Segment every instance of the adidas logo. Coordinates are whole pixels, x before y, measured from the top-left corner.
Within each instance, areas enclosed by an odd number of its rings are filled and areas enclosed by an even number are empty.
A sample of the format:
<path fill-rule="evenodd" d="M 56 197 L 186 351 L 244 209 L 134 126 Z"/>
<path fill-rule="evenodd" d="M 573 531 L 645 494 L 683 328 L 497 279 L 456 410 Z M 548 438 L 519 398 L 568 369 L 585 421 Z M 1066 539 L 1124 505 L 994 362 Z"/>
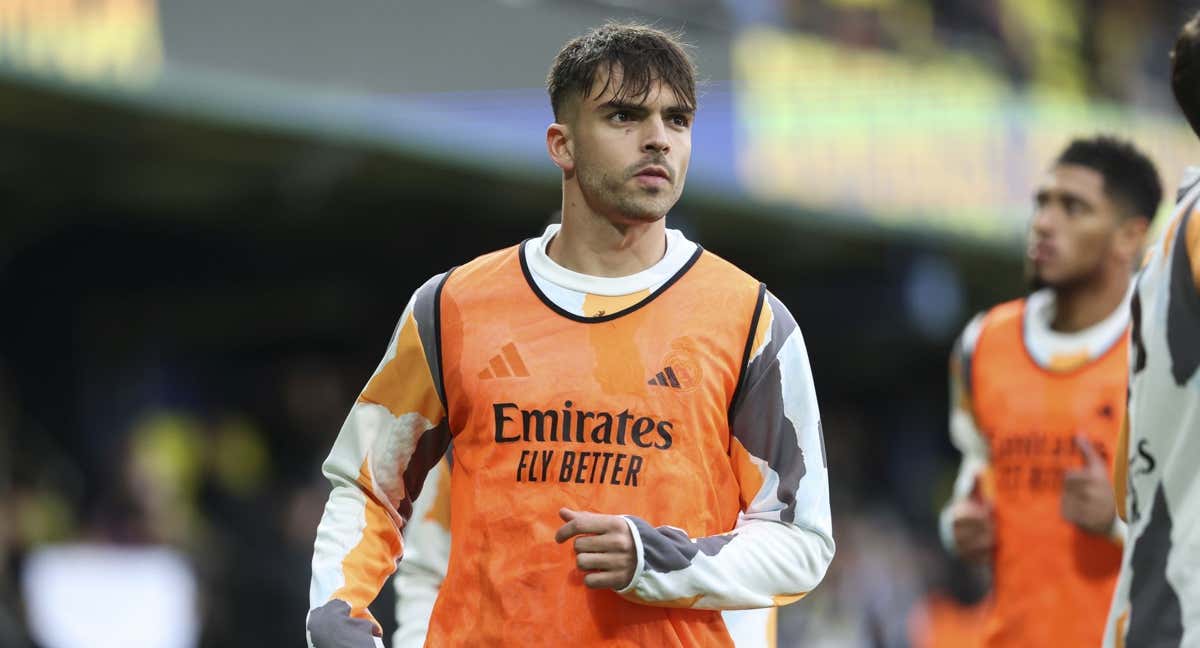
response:
<path fill-rule="evenodd" d="M 659 372 L 646 383 L 650 385 L 668 387 L 675 389 L 679 389 L 681 385 L 672 367 L 668 365 L 665 369 Z"/>
<path fill-rule="evenodd" d="M 491 358 L 488 367 L 479 372 L 478 377 L 482 380 L 497 378 L 520 377 L 526 377 L 530 375 L 527 368 L 514 344 L 510 342 L 501 348 L 501 353 Z"/>

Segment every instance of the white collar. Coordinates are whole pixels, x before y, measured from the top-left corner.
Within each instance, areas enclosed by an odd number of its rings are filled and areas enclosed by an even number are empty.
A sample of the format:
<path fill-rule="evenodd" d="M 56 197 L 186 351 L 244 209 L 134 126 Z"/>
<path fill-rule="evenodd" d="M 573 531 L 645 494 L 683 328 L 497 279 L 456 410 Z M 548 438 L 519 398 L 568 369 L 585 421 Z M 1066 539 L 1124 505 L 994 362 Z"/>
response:
<path fill-rule="evenodd" d="M 549 243 L 561 228 L 560 224 L 555 223 L 548 226 L 542 236 L 526 241 L 524 251 L 529 270 L 539 278 L 566 289 L 582 293 L 604 296 L 622 296 L 645 290 L 653 290 L 668 281 L 682 269 L 696 252 L 697 244 L 689 240 L 678 230 L 666 229 L 666 251 L 662 259 L 650 267 L 637 273 L 623 277 L 597 277 L 576 272 L 559 265 L 545 253 Z"/>
<path fill-rule="evenodd" d="M 1130 320 L 1130 302 L 1133 284 L 1118 307 L 1101 321 L 1085 329 L 1070 333 L 1055 331 L 1051 326 L 1056 313 L 1056 295 L 1053 289 L 1048 288 L 1036 291 L 1026 301 L 1024 316 L 1024 342 L 1034 360 L 1043 368 L 1050 368 L 1053 359 L 1057 356 L 1077 355 L 1085 351 L 1091 361 L 1104 354 L 1124 335 Z"/>

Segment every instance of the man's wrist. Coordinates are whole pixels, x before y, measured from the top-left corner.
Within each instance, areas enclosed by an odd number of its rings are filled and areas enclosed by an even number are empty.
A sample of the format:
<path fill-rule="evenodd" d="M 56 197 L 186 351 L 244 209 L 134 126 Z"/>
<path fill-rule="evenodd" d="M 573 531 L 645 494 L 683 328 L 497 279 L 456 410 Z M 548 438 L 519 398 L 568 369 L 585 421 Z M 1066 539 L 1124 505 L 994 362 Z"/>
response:
<path fill-rule="evenodd" d="M 618 594 L 623 594 L 628 593 L 634 590 L 644 571 L 644 550 L 642 540 L 636 526 L 634 519 L 630 516 L 622 516 L 622 518 L 628 526 L 632 536 L 634 544 L 634 549 L 636 556 L 636 565 L 634 573 L 629 583 L 624 587 L 616 590 Z"/>

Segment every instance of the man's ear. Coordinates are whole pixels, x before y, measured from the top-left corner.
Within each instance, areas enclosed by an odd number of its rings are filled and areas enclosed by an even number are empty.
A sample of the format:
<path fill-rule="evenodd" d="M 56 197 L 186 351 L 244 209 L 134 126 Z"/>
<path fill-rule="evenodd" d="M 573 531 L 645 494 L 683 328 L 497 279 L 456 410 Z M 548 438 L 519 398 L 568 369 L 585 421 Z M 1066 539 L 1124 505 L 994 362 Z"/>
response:
<path fill-rule="evenodd" d="M 573 173 L 575 164 L 574 149 L 574 142 L 569 125 L 554 122 L 548 126 L 546 136 L 547 151 L 553 162 L 566 174 Z"/>
<path fill-rule="evenodd" d="M 1150 223 L 1149 217 L 1135 216 L 1126 218 L 1119 224 L 1116 237 L 1116 248 L 1124 260 L 1131 265 L 1140 261 L 1145 250 L 1146 238 Z"/>

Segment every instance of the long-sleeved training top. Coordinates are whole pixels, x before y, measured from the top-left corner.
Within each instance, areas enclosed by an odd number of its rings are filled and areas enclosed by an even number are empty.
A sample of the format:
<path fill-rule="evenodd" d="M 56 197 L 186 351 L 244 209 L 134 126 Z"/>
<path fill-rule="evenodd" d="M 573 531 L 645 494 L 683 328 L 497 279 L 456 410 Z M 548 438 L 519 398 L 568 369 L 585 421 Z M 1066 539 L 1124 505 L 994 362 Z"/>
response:
<path fill-rule="evenodd" d="M 952 440 L 964 455 L 952 497 L 941 515 L 941 532 L 947 548 L 955 550 L 952 528 L 953 505 L 971 496 L 992 502 L 996 546 L 993 557 L 994 595 L 982 633 L 982 646 L 1096 646 L 1102 638 L 1102 626 L 1116 579 L 1125 526 L 1117 519 L 1106 535 L 1092 535 L 1064 519 L 1061 512 L 1065 474 L 1085 463 L 1076 438 L 1085 437 L 1100 456 L 1112 460 L 1124 411 L 1127 333 L 1129 326 L 1128 299 L 1104 319 L 1082 331 L 1061 334 L 1051 327 L 1056 306 L 1055 291 L 1045 288 L 1023 299 L 1001 304 L 970 322 L 957 344 L 951 362 L 952 407 L 950 426 Z"/>
<path fill-rule="evenodd" d="M 732 645 L 717 610 L 776 606 L 798 600 L 820 582 L 834 553 L 823 442 L 817 402 L 803 339 L 792 315 L 762 284 L 672 230 L 661 262 L 631 277 L 598 279 L 556 265 L 545 252 L 558 228 L 551 226 L 542 237 L 482 257 L 427 281 L 411 299 L 377 369 L 354 405 L 323 468 L 333 487 L 315 542 L 308 631 L 313 646 L 370 646 L 377 627 L 367 609 L 404 552 L 401 532 L 426 475 L 453 440 L 452 541 L 447 575 L 430 620 L 429 645 L 565 645 Z M 561 507 L 625 516 L 637 546 L 637 572 L 621 591 L 585 588 L 570 544 L 554 543 Z"/>
<path fill-rule="evenodd" d="M 1134 285 L 1131 341 L 1129 347 L 1129 405 L 1125 437 L 1118 446 L 1115 483 L 1122 516 L 1128 520 L 1129 532 L 1103 643 L 1106 648 L 1147 647 L 1197 648 L 1200 642 L 1200 426 L 1200 168 L 1189 168 L 1178 192 L 1175 212 L 1148 254 Z"/>

